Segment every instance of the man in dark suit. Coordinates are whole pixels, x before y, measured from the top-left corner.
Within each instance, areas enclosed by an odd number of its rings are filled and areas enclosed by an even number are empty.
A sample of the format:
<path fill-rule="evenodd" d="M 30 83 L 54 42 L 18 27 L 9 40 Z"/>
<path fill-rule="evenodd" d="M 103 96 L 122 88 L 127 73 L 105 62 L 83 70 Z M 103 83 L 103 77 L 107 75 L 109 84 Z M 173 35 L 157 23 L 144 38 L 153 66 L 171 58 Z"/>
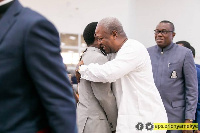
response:
<path fill-rule="evenodd" d="M 27 8 L 25 8 L 16 0 L 0 0 L 0 75 L 0 133 L 34 133 L 46 131 L 49 129 L 53 133 L 77 133 L 76 120 L 76 109 L 75 102 L 72 91 L 71 85 L 67 77 L 66 71 L 60 55 L 60 44 L 59 35 L 55 27 L 45 18 L 39 14 Z"/>
<path fill-rule="evenodd" d="M 196 67 L 197 74 L 198 86 L 198 99 L 196 112 L 195 116 L 195 120 L 194 123 L 198 123 L 198 130 L 194 132 L 196 133 L 200 133 L 200 67 L 199 69 L 195 63 Z M 182 46 L 183 46 L 191 50 L 194 58 L 195 58 L 195 49 L 191 46 L 189 42 L 185 41 L 179 41 L 175 43 Z"/>

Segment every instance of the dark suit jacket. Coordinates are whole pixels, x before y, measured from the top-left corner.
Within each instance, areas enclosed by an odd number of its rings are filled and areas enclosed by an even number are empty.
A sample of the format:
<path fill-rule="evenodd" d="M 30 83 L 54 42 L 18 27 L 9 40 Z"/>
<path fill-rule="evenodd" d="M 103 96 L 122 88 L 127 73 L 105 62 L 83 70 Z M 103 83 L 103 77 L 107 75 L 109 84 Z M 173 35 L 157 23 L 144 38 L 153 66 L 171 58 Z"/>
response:
<path fill-rule="evenodd" d="M 75 101 L 73 98 L 72 89 L 65 70 L 60 53 L 60 47 L 59 34 L 53 25 L 45 18 L 39 14 L 27 8 L 22 7 L 18 0 L 15 0 L 0 20 L 0 133 L 35 133 L 39 130 L 49 126 L 53 133 L 76 133 L 76 110 Z"/>
<path fill-rule="evenodd" d="M 198 64 L 196 64 L 196 67 L 200 68 L 200 65 Z"/>
<path fill-rule="evenodd" d="M 198 85 L 198 100 L 196 114 L 195 121 L 193 122 L 198 123 L 198 128 L 200 131 L 200 68 L 197 67 L 197 64 L 196 66 L 197 73 Z"/>

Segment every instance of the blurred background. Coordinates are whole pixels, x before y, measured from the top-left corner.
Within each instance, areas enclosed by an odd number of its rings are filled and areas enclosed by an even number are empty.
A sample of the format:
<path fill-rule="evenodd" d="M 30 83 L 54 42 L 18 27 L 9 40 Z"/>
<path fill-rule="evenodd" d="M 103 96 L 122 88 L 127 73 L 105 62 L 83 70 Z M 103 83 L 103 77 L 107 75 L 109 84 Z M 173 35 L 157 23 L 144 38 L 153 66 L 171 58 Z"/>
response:
<path fill-rule="evenodd" d="M 174 23 L 176 35 L 174 39 L 174 42 L 182 40 L 188 41 L 194 47 L 196 51 L 196 55 L 195 62 L 200 65 L 200 41 L 198 37 L 200 37 L 200 0 L 19 0 L 23 5 L 39 12 L 48 18 L 56 27 L 60 33 L 62 54 L 61 54 L 69 72 L 74 74 L 74 70 L 77 63 L 78 63 L 79 57 L 86 47 L 85 43 L 82 36 L 82 32 L 87 24 L 93 21 L 98 21 L 105 17 L 117 17 L 121 21 L 125 31 L 129 38 L 135 39 L 143 43 L 145 47 L 149 47 L 155 45 L 154 36 L 154 30 L 159 22 L 162 20 L 168 20 Z"/>

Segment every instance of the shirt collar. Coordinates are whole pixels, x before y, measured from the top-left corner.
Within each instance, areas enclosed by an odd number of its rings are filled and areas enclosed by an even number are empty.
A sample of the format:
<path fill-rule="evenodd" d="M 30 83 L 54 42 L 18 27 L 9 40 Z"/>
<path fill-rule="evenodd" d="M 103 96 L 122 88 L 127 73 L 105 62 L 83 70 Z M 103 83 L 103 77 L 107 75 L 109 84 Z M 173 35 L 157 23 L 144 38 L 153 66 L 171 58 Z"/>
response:
<path fill-rule="evenodd" d="M 13 2 L 13 0 L 5 0 L 1 2 L 0 3 L 0 17 L 3 15 Z"/>
<path fill-rule="evenodd" d="M 175 44 L 172 42 L 171 44 L 164 48 L 160 48 L 158 45 L 156 46 L 159 52 L 165 52 L 171 49 Z"/>
<path fill-rule="evenodd" d="M 14 0 L 5 0 L 1 2 L 0 1 L 0 6 L 4 5 Z"/>

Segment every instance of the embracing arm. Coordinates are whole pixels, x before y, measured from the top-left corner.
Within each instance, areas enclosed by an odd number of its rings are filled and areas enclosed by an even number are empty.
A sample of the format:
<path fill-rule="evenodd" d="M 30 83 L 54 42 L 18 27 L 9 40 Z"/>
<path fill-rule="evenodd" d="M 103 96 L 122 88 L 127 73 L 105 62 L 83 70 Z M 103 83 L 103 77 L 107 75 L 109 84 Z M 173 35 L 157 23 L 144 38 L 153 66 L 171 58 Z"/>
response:
<path fill-rule="evenodd" d="M 122 77 L 132 71 L 140 67 L 145 63 L 147 55 L 148 56 L 149 56 L 147 50 L 146 52 L 146 48 L 142 47 L 134 48 L 130 46 L 126 47 L 125 47 L 120 50 L 117 55 L 116 58 L 111 61 L 109 61 L 106 63 L 102 65 L 100 65 L 92 63 L 89 65 L 83 65 L 81 66 L 79 71 L 81 75 L 81 78 L 95 82 L 104 82 L 102 83 L 109 82 L 114 82 L 118 79 Z"/>

